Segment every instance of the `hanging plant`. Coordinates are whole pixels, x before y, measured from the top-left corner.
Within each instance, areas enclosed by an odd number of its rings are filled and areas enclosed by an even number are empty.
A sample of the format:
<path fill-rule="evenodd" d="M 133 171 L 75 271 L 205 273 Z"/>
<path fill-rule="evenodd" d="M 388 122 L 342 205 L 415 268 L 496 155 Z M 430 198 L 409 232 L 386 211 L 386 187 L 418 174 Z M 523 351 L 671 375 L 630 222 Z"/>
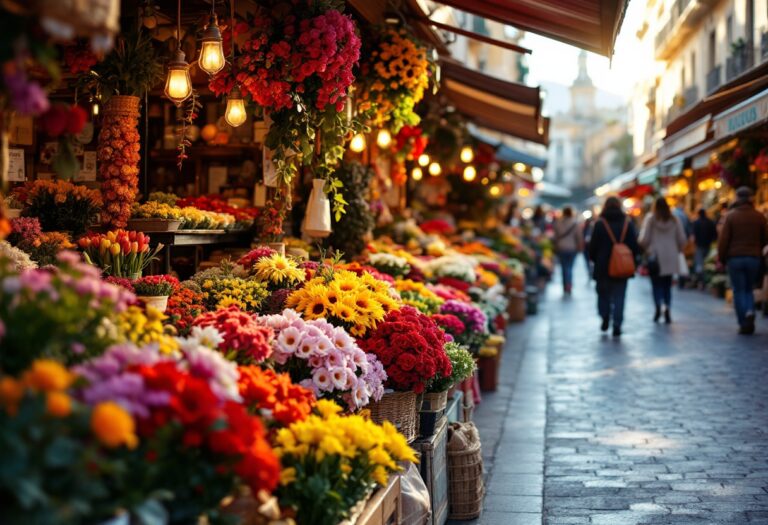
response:
<path fill-rule="evenodd" d="M 361 111 L 373 110 L 372 124 L 378 127 L 387 126 L 397 134 L 404 125 L 419 125 L 420 119 L 414 108 L 422 99 L 431 79 L 436 79 L 436 66 L 426 45 L 417 40 L 407 29 L 384 28 L 380 33 L 371 50 L 364 55 L 368 58 L 361 64 L 361 101 L 359 107 Z"/>
<path fill-rule="evenodd" d="M 202 108 L 202 104 L 199 100 L 199 93 L 194 88 L 189 98 L 183 102 L 178 120 L 178 125 L 176 130 L 177 140 L 177 166 L 180 171 L 184 162 L 188 157 L 187 148 L 191 146 L 191 142 L 188 135 L 190 127 L 194 125 L 194 121 L 197 119 L 199 112 Z"/>
<path fill-rule="evenodd" d="M 338 193 L 340 187 L 332 173 L 344 153 L 343 140 L 359 126 L 359 121 L 344 119 L 343 112 L 350 87 L 354 81 L 352 70 L 359 59 L 361 42 L 352 19 L 340 13 L 342 2 L 327 0 L 308 2 L 269 0 L 257 12 L 235 26 L 236 54 L 235 65 L 236 79 L 230 70 L 219 73 L 210 82 L 210 89 L 218 95 L 228 94 L 238 82 L 245 95 L 265 109 L 272 123 L 264 144 L 273 151 L 272 158 L 279 180 L 279 197 L 286 206 L 290 198 L 290 184 L 301 165 L 310 166 L 316 175 L 329 181 L 325 191 L 334 194 L 334 212 L 343 213 L 344 202 Z M 231 45 L 228 30 L 225 34 L 225 45 Z"/>

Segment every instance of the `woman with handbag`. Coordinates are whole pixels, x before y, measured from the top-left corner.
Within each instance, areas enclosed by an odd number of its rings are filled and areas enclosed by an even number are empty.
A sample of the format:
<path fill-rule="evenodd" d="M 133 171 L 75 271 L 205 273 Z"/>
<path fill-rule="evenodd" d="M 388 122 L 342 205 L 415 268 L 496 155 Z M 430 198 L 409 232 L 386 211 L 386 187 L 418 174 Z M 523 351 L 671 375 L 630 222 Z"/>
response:
<path fill-rule="evenodd" d="M 650 275 L 655 306 L 654 322 L 658 322 L 663 314 L 666 324 L 671 323 L 671 294 L 673 276 L 683 274 L 687 268 L 683 253 L 687 239 L 682 223 L 673 215 L 665 197 L 660 197 L 655 201 L 653 213 L 647 215 L 642 226 L 639 238 L 639 244 L 646 250 L 648 271 Z"/>

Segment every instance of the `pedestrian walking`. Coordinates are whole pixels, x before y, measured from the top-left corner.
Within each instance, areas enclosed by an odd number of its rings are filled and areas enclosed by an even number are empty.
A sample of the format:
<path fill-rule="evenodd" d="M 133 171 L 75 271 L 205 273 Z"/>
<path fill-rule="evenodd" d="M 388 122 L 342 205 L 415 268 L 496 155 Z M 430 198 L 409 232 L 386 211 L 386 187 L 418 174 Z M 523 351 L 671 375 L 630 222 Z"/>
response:
<path fill-rule="evenodd" d="M 594 223 L 594 219 L 590 213 L 588 218 L 584 221 L 582 229 L 583 247 L 583 253 L 587 269 L 588 281 L 591 281 L 592 277 L 593 267 L 589 253 L 589 244 L 592 234 Z"/>
<path fill-rule="evenodd" d="M 621 277 L 616 277 L 617 272 L 611 271 L 615 266 L 616 256 L 628 250 L 633 258 L 638 257 L 640 249 L 637 240 L 637 233 L 633 221 L 623 212 L 620 200 L 616 197 L 608 197 L 599 218 L 594 224 L 589 246 L 589 254 L 594 266 L 593 276 L 595 280 L 598 299 L 598 312 L 602 320 L 601 330 L 605 332 L 613 321 L 613 337 L 621 336 L 627 283 L 630 276 L 623 272 Z"/>
<path fill-rule="evenodd" d="M 673 276 L 681 273 L 681 264 L 687 264 L 684 258 L 683 251 L 687 242 L 687 238 L 683 225 L 672 212 L 665 198 L 660 196 L 655 202 L 653 212 L 647 215 L 644 219 L 639 238 L 639 244 L 646 251 L 655 307 L 654 322 L 659 322 L 663 312 L 665 323 L 671 323 L 671 293 Z"/>
<path fill-rule="evenodd" d="M 577 256 L 583 249 L 583 241 L 581 228 L 574 215 L 573 208 L 566 206 L 561 213 L 561 217 L 554 223 L 554 242 L 555 248 L 561 268 L 564 294 L 569 296 L 572 292 L 573 278 L 573 267 Z"/>
<path fill-rule="evenodd" d="M 687 252 L 686 248 L 690 247 L 689 243 L 692 243 L 693 237 L 693 223 L 690 219 L 685 209 L 684 201 L 679 200 L 672 211 L 673 215 L 679 220 L 682 225 L 686 240 L 686 245 L 683 250 Z M 682 291 L 686 286 L 688 272 L 686 268 L 685 274 L 678 274 L 678 286 Z"/>
<path fill-rule="evenodd" d="M 726 216 L 718 244 L 718 256 L 721 263 L 727 266 L 733 292 L 733 300 L 741 334 L 750 335 L 755 332 L 755 305 L 753 291 L 759 280 L 764 246 L 768 245 L 768 223 L 763 215 L 755 209 L 752 200 L 752 191 L 747 187 L 739 187 L 736 192 L 736 200 Z"/>
<path fill-rule="evenodd" d="M 701 208 L 698 213 L 698 217 L 693 224 L 693 233 L 695 244 L 694 267 L 694 272 L 698 285 L 703 286 L 704 280 L 704 265 L 707 258 L 718 235 L 717 230 L 716 223 L 708 217 L 706 209 Z"/>

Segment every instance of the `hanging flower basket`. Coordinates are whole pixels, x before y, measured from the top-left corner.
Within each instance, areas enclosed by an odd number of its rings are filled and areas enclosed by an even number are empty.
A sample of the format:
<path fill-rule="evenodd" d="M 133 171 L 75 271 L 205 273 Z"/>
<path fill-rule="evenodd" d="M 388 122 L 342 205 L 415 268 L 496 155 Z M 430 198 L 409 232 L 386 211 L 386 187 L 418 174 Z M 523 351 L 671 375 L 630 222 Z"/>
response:
<path fill-rule="evenodd" d="M 389 392 L 384 394 L 379 402 L 370 403 L 369 407 L 371 415 L 371 420 L 379 424 L 388 421 L 394 425 L 406 438 L 410 442 L 416 439 L 417 435 L 417 394 L 411 391 L 407 392 Z"/>

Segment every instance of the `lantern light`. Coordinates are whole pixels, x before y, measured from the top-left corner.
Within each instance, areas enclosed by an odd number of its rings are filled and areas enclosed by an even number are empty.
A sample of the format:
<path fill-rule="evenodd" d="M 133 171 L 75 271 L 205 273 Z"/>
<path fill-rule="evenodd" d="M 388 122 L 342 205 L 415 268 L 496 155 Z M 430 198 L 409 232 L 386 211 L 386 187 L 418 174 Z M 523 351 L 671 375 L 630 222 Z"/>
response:
<path fill-rule="evenodd" d="M 379 129 L 377 136 L 377 144 L 380 148 L 384 149 L 389 147 L 392 141 L 392 137 L 390 132 L 386 129 Z"/>
<path fill-rule="evenodd" d="M 212 11 L 207 25 L 204 31 L 201 41 L 202 42 L 198 64 L 201 70 L 212 76 L 221 71 L 225 66 L 226 62 L 224 54 L 222 36 L 218 24 L 217 16 L 214 11 L 215 7 L 215 0 L 212 4 Z"/>
<path fill-rule="evenodd" d="M 166 81 L 164 93 L 175 105 L 179 105 L 188 98 L 192 93 L 191 79 L 189 73 L 189 66 L 185 59 L 185 53 L 179 49 L 175 53 L 174 59 L 168 63 L 168 75 Z"/>
<path fill-rule="evenodd" d="M 461 149 L 460 156 L 461 161 L 465 163 L 469 163 L 473 161 L 474 157 L 474 152 L 470 146 L 466 145 Z"/>
<path fill-rule="evenodd" d="M 477 173 L 476 169 L 473 165 L 469 165 L 464 168 L 463 173 L 463 179 L 468 182 L 469 182 L 473 181 L 476 177 Z"/>
<path fill-rule="evenodd" d="M 417 166 L 412 169 L 411 176 L 414 181 L 420 181 L 423 177 L 423 172 L 421 168 Z"/>
<path fill-rule="evenodd" d="M 423 167 L 426 167 L 430 162 L 430 158 L 428 154 L 424 153 L 418 157 L 418 164 Z"/>
<path fill-rule="evenodd" d="M 442 171 L 440 164 L 436 162 L 432 162 L 429 166 L 428 170 L 431 176 L 435 177 L 440 175 Z"/>
<path fill-rule="evenodd" d="M 239 86 L 235 85 L 227 98 L 227 103 L 224 117 L 226 122 L 233 127 L 237 127 L 243 124 L 247 118 L 247 114 L 244 101 Z"/>
<path fill-rule="evenodd" d="M 92 106 L 92 114 L 95 118 L 96 117 L 99 115 L 100 109 L 98 102 L 94 102 Z"/>
<path fill-rule="evenodd" d="M 361 133 L 356 133 L 352 138 L 349 144 L 350 150 L 356 153 L 359 153 L 365 150 L 366 146 L 366 141 L 365 136 Z"/>

